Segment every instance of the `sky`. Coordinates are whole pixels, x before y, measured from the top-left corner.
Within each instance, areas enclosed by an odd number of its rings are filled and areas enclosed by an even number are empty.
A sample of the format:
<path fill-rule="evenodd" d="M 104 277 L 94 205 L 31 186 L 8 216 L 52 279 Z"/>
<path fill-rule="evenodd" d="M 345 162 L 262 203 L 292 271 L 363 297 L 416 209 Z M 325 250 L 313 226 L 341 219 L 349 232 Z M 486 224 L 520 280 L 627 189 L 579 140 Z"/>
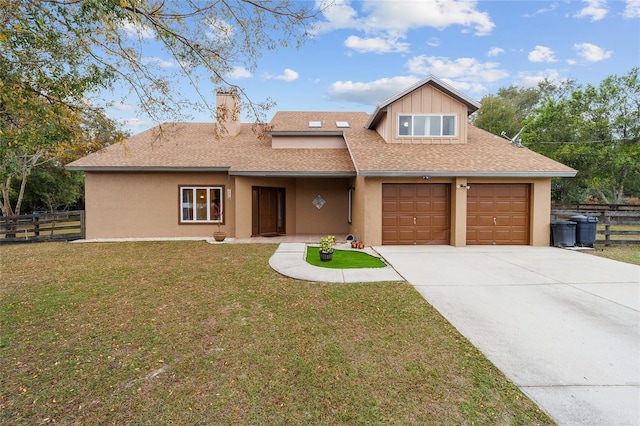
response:
<path fill-rule="evenodd" d="M 313 38 L 299 49 L 281 49 L 263 54 L 256 71 L 250 72 L 238 65 L 227 80 L 241 86 L 252 100 L 261 102 L 269 98 L 277 104 L 266 114 L 269 120 L 278 111 L 361 111 L 369 113 L 380 103 L 430 75 L 445 81 L 475 101 L 509 86 L 533 87 L 544 78 L 559 82 L 570 78 L 582 85 L 597 85 L 610 75 L 623 76 L 640 65 L 640 0 L 526 1 L 508 1 L 369 0 L 361 1 L 335 0 L 321 14 Z M 115 102 L 106 112 L 121 123 L 124 128 L 135 134 L 156 125 L 137 108 L 133 99 L 123 99 L 117 92 L 102 95 L 105 102 Z M 143 54 L 158 65 L 169 67 L 175 66 L 173 59 L 150 43 Z M 193 111 L 193 121 L 206 122 L 214 121 L 208 114 Z M 326 6 L 327 0 L 317 0 L 317 6 Z M 188 82 L 179 90 L 189 93 Z"/>

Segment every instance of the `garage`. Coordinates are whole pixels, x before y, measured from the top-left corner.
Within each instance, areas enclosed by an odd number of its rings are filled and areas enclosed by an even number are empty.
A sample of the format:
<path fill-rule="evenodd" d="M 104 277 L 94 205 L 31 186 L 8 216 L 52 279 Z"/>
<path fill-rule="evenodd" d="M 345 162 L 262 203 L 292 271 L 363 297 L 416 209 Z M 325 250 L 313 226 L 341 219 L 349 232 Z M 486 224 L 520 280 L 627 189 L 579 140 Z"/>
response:
<path fill-rule="evenodd" d="M 467 245 L 528 245 L 530 241 L 530 184 L 470 184 L 467 196 Z"/>
<path fill-rule="evenodd" d="M 429 244 L 450 245 L 450 184 L 382 184 L 382 245 L 424 245 Z"/>

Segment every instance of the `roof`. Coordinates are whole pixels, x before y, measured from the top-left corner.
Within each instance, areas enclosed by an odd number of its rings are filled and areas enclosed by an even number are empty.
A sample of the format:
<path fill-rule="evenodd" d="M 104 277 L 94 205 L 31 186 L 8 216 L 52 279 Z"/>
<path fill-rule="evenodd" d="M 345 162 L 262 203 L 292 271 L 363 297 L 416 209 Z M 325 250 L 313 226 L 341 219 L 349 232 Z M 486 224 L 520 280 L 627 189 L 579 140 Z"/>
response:
<path fill-rule="evenodd" d="M 102 150 L 68 164 L 66 169 L 73 170 L 96 171 L 227 171 L 231 174 L 295 176 L 355 176 L 355 168 L 346 149 L 272 149 L 270 135 L 260 138 L 253 131 L 251 124 L 242 124 L 241 131 L 236 137 L 226 136 L 216 139 L 214 135 L 215 123 L 165 123 L 134 136 L 119 144 L 112 145 Z"/>
<path fill-rule="evenodd" d="M 367 130 L 368 134 L 363 132 L 355 133 L 348 138 L 348 143 L 360 174 L 366 176 L 435 176 L 496 177 L 571 177 L 576 175 L 575 170 L 551 159 L 528 149 L 518 147 L 509 141 L 467 123 L 468 139 L 466 144 L 396 144 L 386 143 L 375 131 Z"/>
<path fill-rule="evenodd" d="M 373 129 L 375 126 L 386 113 L 387 107 L 398 100 L 412 92 L 427 84 L 431 85 L 453 98 L 466 105 L 468 110 L 468 115 L 476 111 L 480 108 L 481 104 L 457 90 L 448 84 L 432 75 L 429 76 L 394 96 L 386 100 L 377 106 L 366 125 L 366 128 Z"/>
<path fill-rule="evenodd" d="M 378 106 L 372 115 L 362 112 L 325 112 L 293 111 L 276 113 L 269 125 L 267 134 L 255 134 L 252 124 L 242 124 L 240 132 L 235 137 L 228 134 L 215 138 L 216 123 L 165 123 L 67 165 L 68 170 L 102 171 L 223 171 L 232 175 L 346 177 L 358 175 L 371 176 L 556 177 L 571 177 L 576 175 L 575 170 L 528 149 L 518 147 L 507 140 L 468 124 L 467 144 L 421 144 L 387 143 L 373 126 L 383 115 L 387 106 L 425 84 L 431 84 L 467 105 L 469 111 L 479 109 L 479 104 L 432 76 L 431 76 Z M 344 138 L 346 148 L 332 147 L 313 148 L 285 147 L 272 148 L 273 137 L 299 138 L 300 146 L 317 137 Z"/>
<path fill-rule="evenodd" d="M 368 117 L 365 113 L 335 113 L 287 112 L 276 114 L 272 123 L 275 129 L 314 132 L 308 128 L 309 117 L 316 117 L 326 122 L 327 130 L 335 126 L 335 117 L 348 118 L 351 127 L 340 129 L 344 136 L 348 149 L 272 149 L 270 134 L 260 138 L 252 131 L 252 125 L 243 123 L 241 133 L 234 137 L 227 136 L 215 140 L 213 123 L 165 123 L 67 165 L 68 170 L 101 171 L 227 171 L 233 175 L 316 176 L 353 176 L 357 173 L 366 176 L 487 176 L 536 177 L 575 176 L 575 170 L 526 148 L 520 148 L 509 141 L 468 124 L 468 140 L 466 144 L 444 145 L 386 143 L 377 132 L 363 127 Z"/>

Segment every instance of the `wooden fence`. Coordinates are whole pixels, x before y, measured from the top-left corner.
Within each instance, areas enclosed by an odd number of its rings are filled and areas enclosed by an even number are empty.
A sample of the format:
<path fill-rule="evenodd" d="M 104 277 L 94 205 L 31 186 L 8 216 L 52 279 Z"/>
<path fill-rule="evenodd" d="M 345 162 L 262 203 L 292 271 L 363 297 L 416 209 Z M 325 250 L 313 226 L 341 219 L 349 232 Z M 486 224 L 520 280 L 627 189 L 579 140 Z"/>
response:
<path fill-rule="evenodd" d="M 581 205 L 563 206 L 554 206 L 551 213 L 551 220 L 567 220 L 576 215 L 584 215 L 598 218 L 597 235 L 596 244 L 603 244 L 607 246 L 613 245 L 640 244 L 640 205 L 605 205 L 579 204 Z"/>
<path fill-rule="evenodd" d="M 69 211 L 67 212 L 56 212 L 14 216 L 4 216 L 0 217 L 0 244 L 13 243 L 55 241 L 69 241 L 85 238 L 85 215 L 84 211 Z"/>

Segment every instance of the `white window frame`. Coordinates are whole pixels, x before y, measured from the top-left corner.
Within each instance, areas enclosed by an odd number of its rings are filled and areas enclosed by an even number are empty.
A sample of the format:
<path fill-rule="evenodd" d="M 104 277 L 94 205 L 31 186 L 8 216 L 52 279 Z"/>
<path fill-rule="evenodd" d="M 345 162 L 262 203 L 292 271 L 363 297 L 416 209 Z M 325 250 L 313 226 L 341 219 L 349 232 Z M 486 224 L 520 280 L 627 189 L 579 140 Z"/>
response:
<path fill-rule="evenodd" d="M 453 114 L 398 114 L 397 119 L 397 137 L 417 137 L 421 138 L 436 137 L 457 137 L 457 115 Z M 439 117 L 439 134 L 426 134 L 427 130 L 424 134 L 416 134 L 415 130 L 416 118 L 422 118 L 425 117 Z M 453 118 L 453 134 L 443 134 L 444 124 L 445 118 Z M 407 131 L 402 132 L 403 128 Z M 427 123 L 425 123 L 425 128 L 427 127 Z"/>
<path fill-rule="evenodd" d="M 199 223 L 215 223 L 224 224 L 224 187 L 220 186 L 188 186 L 179 186 L 179 207 L 180 223 L 186 224 Z M 204 207 L 200 207 L 205 214 L 206 218 L 198 218 L 198 203 L 188 201 L 196 200 L 199 191 L 204 191 L 204 197 L 201 203 Z M 185 193 L 191 192 L 191 199 L 185 202 Z M 216 210 L 213 203 L 217 199 L 218 205 Z M 218 217 L 215 219 L 215 211 L 219 212 Z M 188 212 L 192 213 L 189 216 Z"/>

